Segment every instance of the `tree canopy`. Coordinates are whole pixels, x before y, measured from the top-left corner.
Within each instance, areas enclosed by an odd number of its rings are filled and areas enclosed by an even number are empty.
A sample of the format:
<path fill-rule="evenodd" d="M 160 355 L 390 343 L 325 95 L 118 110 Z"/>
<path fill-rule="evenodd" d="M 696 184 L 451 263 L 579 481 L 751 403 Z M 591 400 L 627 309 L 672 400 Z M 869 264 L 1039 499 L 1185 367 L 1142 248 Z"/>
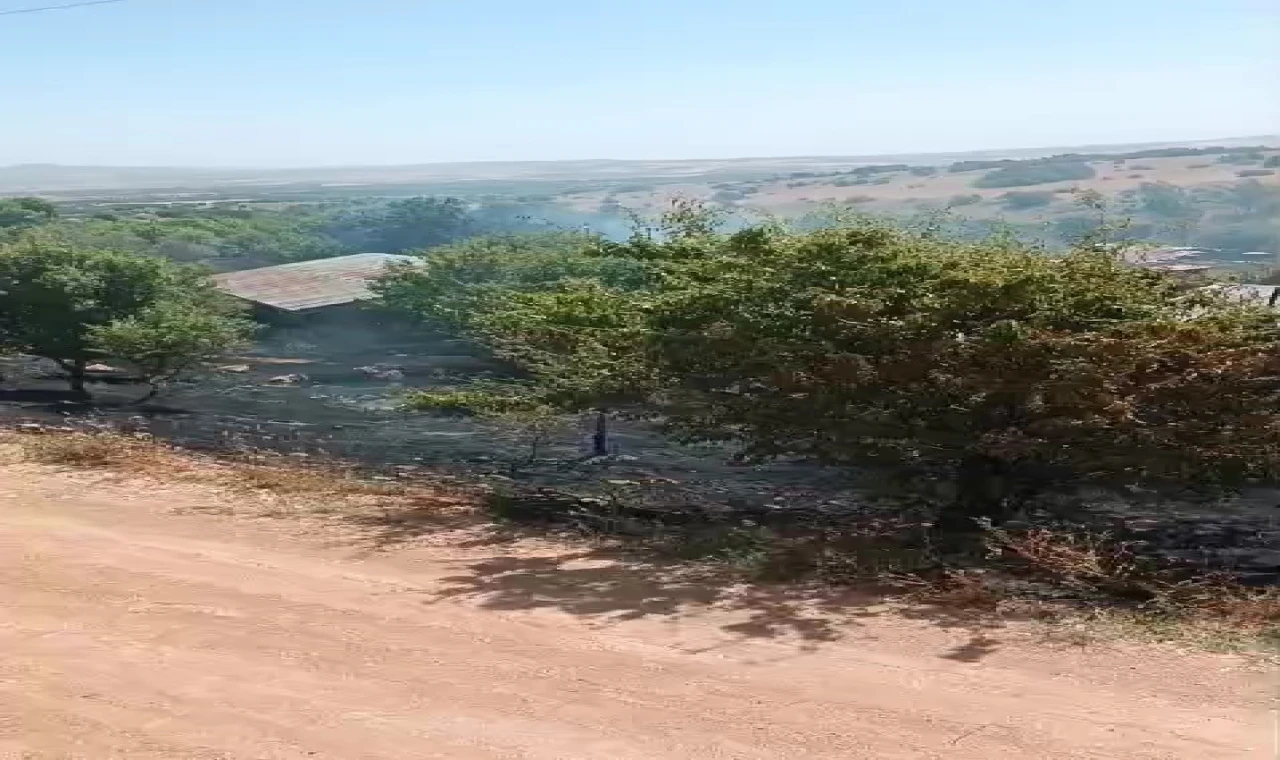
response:
<path fill-rule="evenodd" d="M 216 290 L 204 271 L 157 258 L 115 251 L 83 248 L 51 235 L 32 235 L 0 248 L 0 348 L 52 359 L 67 371 L 73 390 L 84 393 L 88 363 L 111 355 L 134 363 L 151 382 L 162 382 L 244 339 L 250 323 L 235 316 L 228 298 Z"/>
<path fill-rule="evenodd" d="M 955 494 L 942 522 L 958 528 L 974 517 L 1004 518 L 1021 500 L 1051 484 L 1150 485 L 1229 484 L 1273 476 L 1280 461 L 1280 339 L 1272 313 L 1202 292 L 1188 293 L 1173 279 L 1128 265 L 1094 249 L 1054 255 L 1007 238 L 970 243 L 949 239 L 930 229 L 908 229 L 868 220 L 803 233 L 768 224 L 724 234 L 687 209 L 658 231 L 641 232 L 623 243 L 598 242 L 588 253 L 602 261 L 642 266 L 645 277 L 622 286 L 597 276 L 568 278 L 549 288 L 492 288 L 464 328 L 532 373 L 539 401 L 573 409 L 605 401 L 655 416 L 682 440 L 732 442 L 744 459 L 798 458 L 859 469 L 890 469 L 920 484 L 949 481 Z"/>
<path fill-rule="evenodd" d="M 456 198 L 440 198 L 424 196 L 395 201 L 368 213 L 360 222 L 369 232 L 371 245 L 379 251 L 398 252 L 428 248 L 453 242 L 476 234 L 475 225 L 467 204 Z"/>
<path fill-rule="evenodd" d="M 235 349 L 247 346 L 253 333 L 253 324 L 235 314 L 226 305 L 184 300 L 159 301 L 131 315 L 88 328 L 89 346 L 105 355 L 128 363 L 152 387 L 148 398 L 159 392 L 166 384 Z"/>
<path fill-rule="evenodd" d="M 454 329 L 475 332 L 485 332 L 485 321 L 502 307 L 493 299 L 504 299 L 513 293 L 532 292 L 555 288 L 568 281 L 597 281 L 616 286 L 635 286 L 643 282 L 645 268 L 636 262 L 618 258 L 597 256 L 593 253 L 603 241 L 593 234 L 577 232 L 547 232 L 485 236 L 420 252 L 418 265 L 396 267 L 392 273 L 374 286 L 383 303 L 404 313 Z"/>
<path fill-rule="evenodd" d="M 46 200 L 35 197 L 16 197 L 12 198 L 0 198 L 0 228 L 25 228 L 40 225 L 56 218 L 58 214 L 56 207 Z"/>

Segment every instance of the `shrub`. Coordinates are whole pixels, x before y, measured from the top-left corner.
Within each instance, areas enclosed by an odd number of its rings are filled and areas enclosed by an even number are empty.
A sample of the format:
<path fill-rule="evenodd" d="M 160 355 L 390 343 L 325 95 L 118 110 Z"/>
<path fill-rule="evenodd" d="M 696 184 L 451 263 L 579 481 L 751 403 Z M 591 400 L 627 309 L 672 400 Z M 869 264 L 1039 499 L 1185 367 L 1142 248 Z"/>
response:
<path fill-rule="evenodd" d="M 1226 153 L 1218 158 L 1217 162 L 1223 164 L 1234 164 L 1232 165 L 1259 163 L 1264 160 L 1263 154 L 1255 150 L 1244 150 L 1242 151 Z"/>
<path fill-rule="evenodd" d="M 1055 193 L 1048 191 L 1014 191 L 1002 194 L 1001 199 L 1006 207 L 1012 209 L 1027 209 L 1047 206 L 1053 201 Z"/>
<path fill-rule="evenodd" d="M 889 173 L 908 170 L 910 167 L 906 164 L 894 164 L 872 165 L 857 167 L 851 173 L 858 176 L 867 176 L 877 174 Z"/>
<path fill-rule="evenodd" d="M 1095 170 L 1084 162 L 1055 162 L 1039 164 L 1020 164 L 994 170 L 973 182 L 974 187 L 987 188 L 997 188 L 1035 185 L 1063 181 L 1089 179 L 1097 175 Z"/>

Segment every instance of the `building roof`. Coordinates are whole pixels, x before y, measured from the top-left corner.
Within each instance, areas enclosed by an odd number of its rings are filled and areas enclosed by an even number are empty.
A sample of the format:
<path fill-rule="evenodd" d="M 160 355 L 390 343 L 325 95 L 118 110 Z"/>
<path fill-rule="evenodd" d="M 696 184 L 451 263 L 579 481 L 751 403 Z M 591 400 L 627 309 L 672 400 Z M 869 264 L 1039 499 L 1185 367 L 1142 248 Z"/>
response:
<path fill-rule="evenodd" d="M 1280 286 L 1253 284 L 1237 284 L 1221 284 L 1213 285 L 1206 288 L 1218 291 L 1231 298 L 1242 301 L 1275 308 L 1280 304 Z"/>
<path fill-rule="evenodd" d="M 414 262 L 414 257 L 380 253 L 363 253 L 352 255 L 259 268 L 215 275 L 214 279 L 220 289 L 239 298 L 287 311 L 300 311 L 350 303 L 371 298 L 370 281 L 381 275 L 389 264 Z"/>
<path fill-rule="evenodd" d="M 1152 263 L 1138 265 L 1142 268 L 1173 273 L 1186 273 L 1205 272 L 1212 269 L 1211 265 L 1201 264 Z"/>

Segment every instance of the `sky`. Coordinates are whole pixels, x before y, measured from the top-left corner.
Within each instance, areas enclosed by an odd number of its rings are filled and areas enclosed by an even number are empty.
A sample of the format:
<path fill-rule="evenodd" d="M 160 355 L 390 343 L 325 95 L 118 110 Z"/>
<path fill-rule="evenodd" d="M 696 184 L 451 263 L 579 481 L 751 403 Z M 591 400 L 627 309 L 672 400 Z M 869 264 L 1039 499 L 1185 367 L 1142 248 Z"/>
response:
<path fill-rule="evenodd" d="M 1201 139 L 1280 133 L 1280 0 L 642 0 L 127 0 L 119 3 L 0 17 L 0 142 L 0 165 L 20 163 L 280 167 L 488 160 L 643 159 L 903 153 Z M 0 0 L 1 11 L 72 0 Z"/>

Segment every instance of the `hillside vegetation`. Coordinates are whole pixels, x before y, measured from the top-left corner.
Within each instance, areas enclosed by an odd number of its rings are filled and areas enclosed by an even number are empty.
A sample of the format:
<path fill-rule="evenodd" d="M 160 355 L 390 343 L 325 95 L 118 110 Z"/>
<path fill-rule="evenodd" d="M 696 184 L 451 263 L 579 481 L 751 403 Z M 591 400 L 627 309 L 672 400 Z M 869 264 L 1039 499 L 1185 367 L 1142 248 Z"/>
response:
<path fill-rule="evenodd" d="M 425 255 L 424 266 L 395 273 L 382 290 L 387 304 L 431 322 L 446 322 L 525 370 L 533 380 L 469 402 L 575 411 L 613 408 L 660 419 L 682 441 L 732 442 L 746 461 L 797 458 L 862 469 L 888 468 L 895 481 L 929 485 L 951 479 L 955 496 L 939 523 L 962 527 L 975 517 L 999 521 L 1063 485 L 1070 492 L 1089 480 L 1120 487 L 1170 485 L 1181 490 L 1280 473 L 1280 441 L 1268 406 L 1280 391 L 1272 373 L 1279 332 L 1269 311 L 1199 292 L 1187 293 L 1171 278 L 1127 265 L 1111 253 L 1082 248 L 1057 257 L 1013 241 L 966 241 L 865 219 L 808 232 L 767 225 L 721 233 L 711 213 L 683 205 L 653 233 L 638 233 L 626 242 L 565 238 L 546 248 L 507 249 L 477 269 L 475 250 L 443 248 Z M 440 399 L 427 394 L 421 403 L 438 407 Z"/>
<path fill-rule="evenodd" d="M 742 215 L 775 214 L 794 217 L 819 212 L 826 204 L 856 205 L 859 211 L 905 217 L 951 210 L 974 223 L 968 226 L 979 236 L 999 227 L 1055 245 L 1069 245 L 1096 220 L 1081 213 L 1075 198 L 1082 192 L 1101 194 L 1115 214 L 1130 218 L 1132 237 L 1159 243 L 1223 249 L 1222 264 L 1238 263 L 1233 255 L 1253 251 L 1280 252 L 1280 174 L 1267 165 L 1280 161 L 1280 151 L 1272 147 L 1204 147 L 1153 149 L 1114 154 L 1070 153 L 1045 158 L 964 160 L 937 166 L 882 164 L 829 172 L 797 172 L 769 178 L 706 184 L 687 182 L 637 191 L 596 192 L 570 195 L 566 200 L 579 210 L 635 210 L 651 214 L 677 196 L 705 199 L 723 205 Z"/>
<path fill-rule="evenodd" d="M 114 213 L 26 198 L 10 200 L 0 250 L 0 350 L 54 361 L 70 382 L 75 410 L 97 413 L 87 382 L 146 382 L 145 402 L 180 375 L 194 383 L 252 339 L 253 328 L 197 265 L 240 266 L 378 247 L 418 256 L 419 265 L 395 268 L 375 286 L 382 308 L 401 317 L 378 328 L 457 340 L 485 366 L 473 374 L 423 376 L 425 389 L 397 393 L 405 411 L 480 418 L 488 431 L 520 430 L 529 450 L 497 440 L 509 465 L 488 506 L 499 516 L 647 538 L 653 547 L 682 556 L 740 562 L 769 577 L 838 580 L 894 575 L 897 581 L 995 594 L 974 568 L 995 568 L 1035 579 L 1084 603 L 1123 600 L 1149 613 L 1201 620 L 1217 612 L 1264 636 L 1280 618 L 1272 592 L 1253 590 L 1215 554 L 1197 566 L 1152 549 L 1137 551 L 1125 515 L 1142 500 L 1158 525 L 1187 501 L 1280 485 L 1280 329 L 1272 312 L 1131 264 L 1120 254 L 1103 198 L 1085 193 L 1074 245 L 1052 248 L 1011 235 L 839 211 L 797 219 L 748 222 L 721 203 L 677 202 L 658 218 L 637 218 L 627 236 L 560 228 L 519 212 L 550 203 L 420 197 L 307 204 L 191 204 L 119 208 Z M 689 500 L 648 505 L 664 476 L 610 477 L 619 423 L 732 458 L 740 466 L 784 463 L 840 471 L 855 491 L 838 510 L 745 507 L 718 482 L 679 492 Z M 553 489 L 522 472 L 539 466 L 550 440 L 587 422 L 592 458 L 554 463 L 561 484 L 571 471 L 579 492 Z M 1233 219 L 1265 221 L 1276 209 L 1275 187 L 1248 178 L 1214 190 Z M 1149 182 L 1132 197 L 1144 215 L 1193 220 L 1197 199 L 1183 188 Z M 1008 205 L 1057 203 L 1041 190 L 985 189 Z M 1010 168 L 931 173 L 907 167 L 913 182 L 948 181 Z M 1120 501 L 1120 537 L 1100 533 L 1102 500 Z M 879 165 L 849 176 L 874 188 L 905 170 Z M 350 372 L 405 377 L 400 367 L 368 366 Z M 259 388 L 227 385 L 222 389 L 251 396 Z M 305 375 L 268 380 L 304 385 Z"/>

